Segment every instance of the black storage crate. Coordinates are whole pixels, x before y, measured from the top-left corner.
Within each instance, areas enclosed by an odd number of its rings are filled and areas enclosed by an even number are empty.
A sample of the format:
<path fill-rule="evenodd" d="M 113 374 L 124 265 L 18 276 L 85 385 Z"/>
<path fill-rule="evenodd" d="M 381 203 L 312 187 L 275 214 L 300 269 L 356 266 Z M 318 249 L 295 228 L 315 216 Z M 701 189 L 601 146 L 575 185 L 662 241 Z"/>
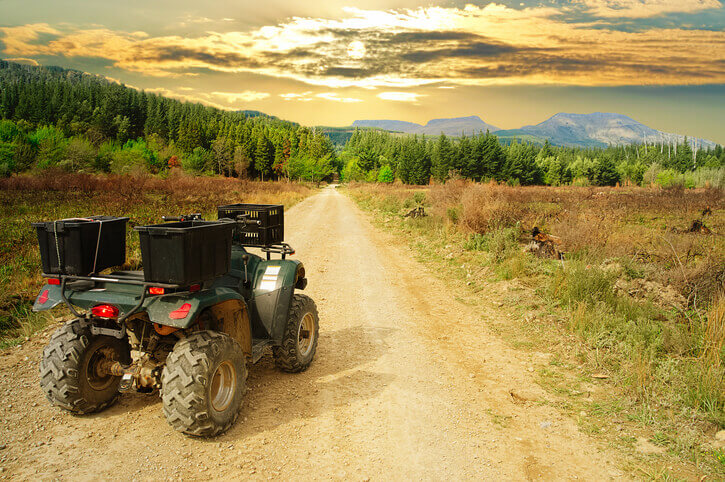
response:
<path fill-rule="evenodd" d="M 231 267 L 231 253 L 232 237 L 235 224 L 227 222 L 196 220 L 134 227 L 139 233 L 145 281 L 174 284 L 185 286 L 203 282 L 228 273 Z"/>
<path fill-rule="evenodd" d="M 247 215 L 249 220 L 256 221 L 260 221 L 261 225 L 248 225 L 243 229 L 236 229 L 234 237 L 235 241 L 243 245 L 261 247 L 277 243 L 281 243 L 284 239 L 284 205 L 250 204 L 234 204 L 218 207 L 218 219 L 227 218 L 236 220 L 236 217 L 240 215 Z"/>
<path fill-rule="evenodd" d="M 99 272 L 107 268 L 124 264 L 126 248 L 126 225 L 129 218 L 125 217 L 99 216 L 92 216 L 87 218 L 76 218 L 47 222 L 31 223 L 36 230 L 44 273 L 83 276 Z"/>

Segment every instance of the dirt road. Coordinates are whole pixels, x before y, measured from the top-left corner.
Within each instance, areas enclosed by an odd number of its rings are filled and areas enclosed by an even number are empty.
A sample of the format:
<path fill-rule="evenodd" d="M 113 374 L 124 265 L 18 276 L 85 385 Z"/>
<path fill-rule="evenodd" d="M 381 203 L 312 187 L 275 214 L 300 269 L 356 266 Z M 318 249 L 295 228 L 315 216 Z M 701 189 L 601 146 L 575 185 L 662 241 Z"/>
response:
<path fill-rule="evenodd" d="M 321 332 L 316 361 L 307 372 L 296 375 L 279 373 L 269 357 L 250 368 L 249 389 L 239 421 L 229 432 L 213 440 L 191 439 L 173 431 L 164 421 L 159 398 L 130 394 L 106 412 L 91 416 L 73 416 L 49 406 L 38 387 L 37 365 L 47 333 L 0 355 L 0 478 L 35 479 L 250 479 L 453 480 L 599 480 L 626 478 L 610 455 L 577 430 L 575 423 L 544 403 L 548 396 L 534 385 L 531 368 L 547 361 L 547 353 L 522 353 L 510 349 L 487 329 L 487 320 L 500 315 L 493 309 L 474 309 L 455 300 L 455 294 L 427 272 L 391 237 L 374 229 L 352 201 L 331 187 L 293 207 L 286 215 L 288 239 L 307 268 L 309 286 L 306 292 L 318 302 Z"/>

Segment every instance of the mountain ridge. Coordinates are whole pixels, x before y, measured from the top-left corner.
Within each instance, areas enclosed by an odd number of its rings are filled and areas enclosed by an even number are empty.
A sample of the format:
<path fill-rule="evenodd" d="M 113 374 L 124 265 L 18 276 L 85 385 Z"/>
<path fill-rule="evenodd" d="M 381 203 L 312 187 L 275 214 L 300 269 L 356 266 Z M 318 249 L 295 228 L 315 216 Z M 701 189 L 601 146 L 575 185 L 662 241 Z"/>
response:
<path fill-rule="evenodd" d="M 424 125 L 411 122 L 395 120 L 355 120 L 352 125 L 354 127 L 372 127 L 397 132 L 409 134 L 436 135 L 444 134 L 454 136 L 458 136 L 464 133 L 467 135 L 474 135 L 480 132 L 486 132 L 487 130 L 493 132 L 501 129 L 485 122 L 477 115 L 463 117 L 431 119 Z"/>
<path fill-rule="evenodd" d="M 438 135 L 442 133 L 452 136 L 459 136 L 464 132 L 468 135 L 488 130 L 496 134 L 501 140 L 512 140 L 516 138 L 523 138 L 542 143 L 547 140 L 555 145 L 578 147 L 605 147 L 609 145 L 640 144 L 668 144 L 682 143 L 686 137 L 693 146 L 705 148 L 713 147 L 717 144 L 709 140 L 656 130 L 625 115 L 616 113 L 596 112 L 588 114 L 581 114 L 560 112 L 535 125 L 526 125 L 516 129 L 500 129 L 484 122 L 477 116 L 436 119 L 430 120 L 425 126 L 411 122 L 390 120 L 381 121 L 371 120 L 355 120 L 352 127 L 375 127 L 390 131 L 429 135 Z M 404 128 L 406 130 L 390 128 L 395 126 Z M 486 128 L 478 128 L 482 123 Z"/>

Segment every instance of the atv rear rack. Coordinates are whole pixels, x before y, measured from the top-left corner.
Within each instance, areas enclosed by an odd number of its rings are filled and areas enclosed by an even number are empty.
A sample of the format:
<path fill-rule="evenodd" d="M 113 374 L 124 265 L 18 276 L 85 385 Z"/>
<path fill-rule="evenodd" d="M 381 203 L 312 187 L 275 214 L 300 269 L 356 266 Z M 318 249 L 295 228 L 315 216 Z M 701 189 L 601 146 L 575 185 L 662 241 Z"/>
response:
<path fill-rule="evenodd" d="M 85 316 L 77 312 L 65 295 L 65 291 L 68 280 L 72 283 L 79 282 L 107 282 L 140 286 L 144 287 L 143 288 L 139 302 L 127 313 L 118 318 L 117 322 L 120 324 L 133 314 L 139 310 L 145 301 L 149 287 L 157 287 L 169 289 L 177 289 L 182 288 L 179 284 L 158 283 L 132 279 L 126 279 L 102 276 L 85 276 L 49 274 L 43 273 L 43 278 L 52 278 L 61 280 L 60 289 L 60 295 L 62 300 L 74 316 L 81 318 Z M 71 290 L 74 288 L 69 286 Z"/>

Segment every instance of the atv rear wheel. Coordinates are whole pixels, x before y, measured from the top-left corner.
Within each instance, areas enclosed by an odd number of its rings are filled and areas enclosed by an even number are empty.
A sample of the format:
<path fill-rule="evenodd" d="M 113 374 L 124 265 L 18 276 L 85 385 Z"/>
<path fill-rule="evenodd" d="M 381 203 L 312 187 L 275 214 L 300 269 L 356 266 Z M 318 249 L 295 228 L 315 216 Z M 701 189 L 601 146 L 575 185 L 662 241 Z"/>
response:
<path fill-rule="evenodd" d="M 212 436 L 220 434 L 228 430 L 237 418 L 244 393 L 247 374 L 244 354 L 239 344 L 226 334 L 211 331 L 202 331 L 193 334 L 177 342 L 172 352 L 168 357 L 162 375 L 162 387 L 161 391 L 164 413 L 171 426 L 178 431 L 191 435 L 202 436 Z"/>
<path fill-rule="evenodd" d="M 103 362 L 109 360 L 127 363 L 130 357 L 129 347 L 125 340 L 112 337 L 92 334 L 90 321 L 83 319 L 76 319 L 67 323 L 55 331 L 44 351 L 40 366 L 40 385 L 49 401 L 53 404 L 75 413 L 83 414 L 100 411 L 111 405 L 119 396 L 118 388 L 122 377 L 110 375 L 102 369 Z"/>
<path fill-rule="evenodd" d="M 293 298 L 290 311 L 281 344 L 272 348 L 277 367 L 286 372 L 295 373 L 306 370 L 314 359 L 318 341 L 319 319 L 315 302 L 310 298 L 301 294 L 295 294 Z"/>

